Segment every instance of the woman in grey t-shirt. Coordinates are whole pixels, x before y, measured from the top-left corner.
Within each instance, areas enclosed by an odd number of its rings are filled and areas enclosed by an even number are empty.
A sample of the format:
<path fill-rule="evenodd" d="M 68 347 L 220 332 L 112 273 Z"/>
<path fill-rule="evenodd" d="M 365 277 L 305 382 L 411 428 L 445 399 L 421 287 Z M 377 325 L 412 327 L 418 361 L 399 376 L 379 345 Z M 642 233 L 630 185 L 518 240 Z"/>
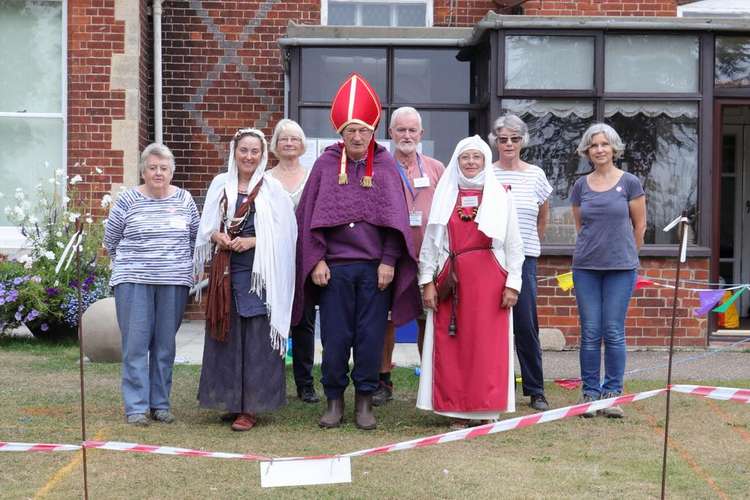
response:
<path fill-rule="evenodd" d="M 589 402 L 622 394 L 626 352 L 624 324 L 629 301 L 635 284 L 638 265 L 638 250 L 642 247 L 646 225 L 645 195 L 639 179 L 614 166 L 614 158 L 622 155 L 624 145 L 616 131 L 606 124 L 598 123 L 588 128 L 577 147 L 579 155 L 588 159 L 594 168 L 591 173 L 578 179 L 571 193 L 571 203 L 577 231 L 577 239 L 573 259 L 573 276 L 581 329 L 580 354 L 581 377 L 583 382 L 582 402 Z M 624 412 L 618 405 L 601 411 L 608 417 L 621 418 Z M 601 344 L 604 344 L 605 380 L 600 379 Z M 583 417 L 594 417 L 595 411 L 583 413 Z"/>

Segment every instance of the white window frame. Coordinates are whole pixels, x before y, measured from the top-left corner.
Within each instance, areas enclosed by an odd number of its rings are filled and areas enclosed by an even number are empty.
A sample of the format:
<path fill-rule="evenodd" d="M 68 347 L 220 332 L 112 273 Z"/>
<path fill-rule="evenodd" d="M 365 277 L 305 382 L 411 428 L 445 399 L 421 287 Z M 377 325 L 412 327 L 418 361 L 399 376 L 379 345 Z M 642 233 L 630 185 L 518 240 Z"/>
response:
<path fill-rule="evenodd" d="M 67 21 L 68 5 L 68 0 L 60 0 L 61 5 L 61 79 L 60 83 L 61 103 L 61 110 L 57 113 L 37 113 L 0 111 L 0 117 L 17 119 L 36 118 L 62 120 L 62 149 L 60 159 L 61 168 L 67 171 L 67 68 L 67 37 L 68 25 Z M 20 254 L 26 243 L 26 239 L 21 233 L 17 226 L 0 226 L 0 252 L 12 256 Z M 12 199 L 12 192 L 7 192 L 4 201 L 9 204 Z"/>
<path fill-rule="evenodd" d="M 433 0 L 336 0 L 337 3 L 385 3 L 394 5 L 401 4 L 424 4 L 426 7 L 425 22 L 425 27 L 433 27 Z M 328 6 L 329 0 L 321 0 L 321 25 L 328 25 Z M 362 26 L 361 15 L 361 9 L 358 8 L 355 15 L 355 24 L 351 26 Z M 390 11 L 391 18 L 390 23 L 390 27 L 400 27 L 396 25 L 396 10 L 392 8 Z"/>

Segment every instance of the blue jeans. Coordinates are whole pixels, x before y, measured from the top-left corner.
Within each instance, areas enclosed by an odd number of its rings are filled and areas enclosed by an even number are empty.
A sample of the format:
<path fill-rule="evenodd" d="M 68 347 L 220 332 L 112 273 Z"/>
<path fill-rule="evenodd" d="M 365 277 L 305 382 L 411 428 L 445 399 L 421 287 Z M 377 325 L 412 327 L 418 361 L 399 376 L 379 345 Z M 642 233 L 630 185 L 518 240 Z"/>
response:
<path fill-rule="evenodd" d="M 626 360 L 626 350 L 624 322 L 636 279 L 636 270 L 610 270 L 604 271 L 580 269 L 573 269 L 575 292 L 581 327 L 580 358 L 581 375 L 584 394 L 596 398 L 608 393 L 621 393 L 623 389 L 623 379 Z M 604 360 L 605 374 L 603 383 L 600 377 L 601 353 L 602 341 L 604 345 Z"/>
<path fill-rule="evenodd" d="M 117 317 L 122 339 L 122 393 L 126 415 L 147 413 L 149 409 L 155 410 L 160 409 L 169 410 L 173 366 L 175 355 L 175 337 L 182 320 L 182 316 L 187 303 L 189 287 L 185 286 L 171 285 L 154 285 L 130 283 L 122 283 L 114 286 Z"/>

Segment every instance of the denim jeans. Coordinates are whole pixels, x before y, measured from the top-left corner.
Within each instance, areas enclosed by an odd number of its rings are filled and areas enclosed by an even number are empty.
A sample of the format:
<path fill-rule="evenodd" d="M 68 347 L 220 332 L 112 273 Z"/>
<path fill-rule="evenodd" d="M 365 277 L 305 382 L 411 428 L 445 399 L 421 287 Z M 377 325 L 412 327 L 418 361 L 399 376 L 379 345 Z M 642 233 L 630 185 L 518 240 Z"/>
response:
<path fill-rule="evenodd" d="M 623 379 L 626 360 L 626 349 L 624 324 L 630 298 L 634 289 L 636 278 L 636 270 L 599 270 L 573 269 L 575 292 L 581 327 L 580 358 L 581 376 L 583 384 L 583 394 L 597 398 L 603 394 L 612 393 L 621 393 L 623 389 Z M 602 341 L 604 345 L 604 365 L 605 373 L 603 383 L 600 377 L 601 353 Z"/>

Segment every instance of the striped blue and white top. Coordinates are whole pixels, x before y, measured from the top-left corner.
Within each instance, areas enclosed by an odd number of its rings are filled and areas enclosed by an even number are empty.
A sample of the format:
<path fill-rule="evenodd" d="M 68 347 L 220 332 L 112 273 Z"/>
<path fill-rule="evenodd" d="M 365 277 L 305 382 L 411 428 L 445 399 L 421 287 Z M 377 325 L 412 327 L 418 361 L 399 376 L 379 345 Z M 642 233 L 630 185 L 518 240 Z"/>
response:
<path fill-rule="evenodd" d="M 112 207 L 105 229 L 104 244 L 112 259 L 113 267 L 110 285 L 114 286 L 123 283 L 178 285 L 193 286 L 193 253 L 199 222 L 199 214 L 193 198 L 188 191 L 178 188 L 173 195 L 160 199 L 150 198 L 133 188 L 122 193 Z"/>
<path fill-rule="evenodd" d="M 539 208 L 550 196 L 552 189 L 543 170 L 536 165 L 527 165 L 524 170 L 503 170 L 495 165 L 494 171 L 497 178 L 501 184 L 511 186 L 510 192 L 517 212 L 520 230 L 524 246 L 524 255 L 530 257 L 538 257 L 541 253 L 541 244 L 538 236 L 537 223 Z"/>

